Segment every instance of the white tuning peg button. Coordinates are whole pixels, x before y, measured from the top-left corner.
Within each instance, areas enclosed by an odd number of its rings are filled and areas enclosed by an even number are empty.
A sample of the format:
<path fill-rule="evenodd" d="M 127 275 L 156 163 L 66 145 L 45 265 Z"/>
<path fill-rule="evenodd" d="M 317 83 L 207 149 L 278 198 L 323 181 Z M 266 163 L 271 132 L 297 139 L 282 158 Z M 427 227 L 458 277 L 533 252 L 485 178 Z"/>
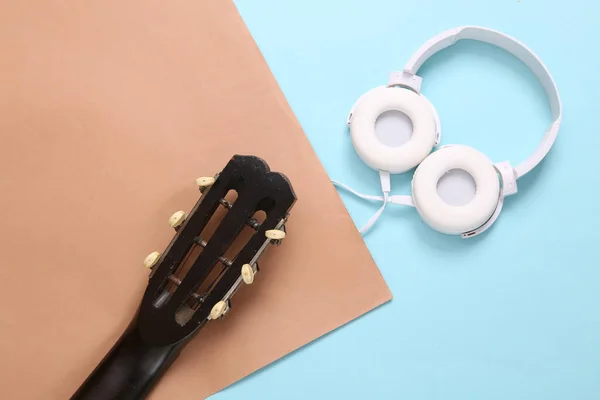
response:
<path fill-rule="evenodd" d="M 152 268 L 158 261 L 160 257 L 160 253 L 155 251 L 151 253 L 145 258 L 143 263 L 146 268 Z"/>
<path fill-rule="evenodd" d="M 187 214 L 183 211 L 178 211 L 174 213 L 173 213 L 169 219 L 169 224 L 172 228 L 176 228 L 180 226 L 185 220 L 187 218 Z"/>
<path fill-rule="evenodd" d="M 219 301 L 219 302 L 215 304 L 211 310 L 210 315 L 210 319 L 215 320 L 222 316 L 227 310 L 228 306 L 226 301 Z"/>
<path fill-rule="evenodd" d="M 287 234 L 283 231 L 278 229 L 274 229 L 272 230 L 268 230 L 265 232 L 265 236 L 270 239 L 276 240 L 280 240 L 284 238 L 286 235 Z"/>
<path fill-rule="evenodd" d="M 255 273 L 251 265 L 249 264 L 244 264 L 242 267 L 241 271 L 241 275 L 244 282 L 249 285 L 253 283 L 254 279 Z"/>
<path fill-rule="evenodd" d="M 207 187 L 213 185 L 215 181 L 215 178 L 213 177 L 200 177 L 195 180 L 196 184 L 201 187 Z"/>

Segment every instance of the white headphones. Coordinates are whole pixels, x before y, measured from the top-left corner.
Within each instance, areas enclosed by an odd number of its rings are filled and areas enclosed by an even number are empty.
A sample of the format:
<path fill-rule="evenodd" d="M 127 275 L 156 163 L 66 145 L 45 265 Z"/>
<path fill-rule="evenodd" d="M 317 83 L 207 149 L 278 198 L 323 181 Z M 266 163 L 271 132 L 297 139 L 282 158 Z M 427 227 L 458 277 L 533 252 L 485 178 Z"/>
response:
<path fill-rule="evenodd" d="M 437 231 L 447 234 L 460 235 L 464 238 L 475 236 L 487 230 L 497 218 L 503 206 L 504 197 L 517 193 L 517 179 L 525 175 L 540 163 L 550 150 L 556 138 L 562 118 L 562 109 L 558 91 L 551 75 L 540 59 L 522 43 L 502 33 L 482 27 L 465 26 L 446 31 L 426 42 L 412 57 L 401 72 L 391 72 L 388 84 L 371 90 L 361 96 L 351 109 L 347 120 L 353 145 L 360 158 L 370 167 L 379 171 L 383 196 L 372 196 L 361 194 L 336 181 L 333 183 L 360 197 L 371 200 L 382 201 L 383 205 L 361 230 L 363 234 L 375 223 L 388 203 L 414 206 L 425 223 Z M 439 51 L 454 44 L 460 39 L 472 39 L 488 43 L 504 49 L 518 58 L 528 66 L 540 81 L 549 99 L 553 121 L 539 146 L 530 157 L 514 168 L 508 161 L 493 163 L 487 156 L 475 149 L 464 145 L 446 145 L 431 153 L 432 149 L 440 143 L 441 129 L 438 115 L 433 106 L 420 91 L 422 78 L 415 74 L 429 58 Z M 474 197 L 468 204 L 457 206 L 448 205 L 438 194 L 437 185 L 441 177 L 448 172 L 455 169 L 464 170 L 474 179 L 476 190 Z M 390 147 L 380 142 L 375 131 L 375 122 L 382 113 L 393 110 L 402 112 L 411 120 L 413 129 L 411 138 L 401 147 Z M 418 165 L 412 180 L 412 196 L 390 196 L 390 174 L 406 172 Z"/>

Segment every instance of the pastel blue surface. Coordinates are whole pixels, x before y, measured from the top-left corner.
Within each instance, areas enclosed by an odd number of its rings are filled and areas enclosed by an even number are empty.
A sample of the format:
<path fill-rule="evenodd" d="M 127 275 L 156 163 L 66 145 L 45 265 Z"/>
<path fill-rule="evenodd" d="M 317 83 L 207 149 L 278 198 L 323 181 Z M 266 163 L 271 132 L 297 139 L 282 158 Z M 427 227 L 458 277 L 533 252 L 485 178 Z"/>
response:
<path fill-rule="evenodd" d="M 439 234 L 424 226 L 413 208 L 392 205 L 364 240 L 394 294 L 393 301 L 224 390 L 212 399 L 385 399 L 588 400 L 600 398 L 600 267 L 596 256 L 600 239 L 598 204 L 598 163 L 600 92 L 598 42 L 600 38 L 600 3 L 583 0 L 453 0 L 360 0 L 237 0 L 236 4 L 329 176 L 366 193 L 379 194 L 378 176 L 358 159 L 351 145 L 345 122 L 348 110 L 361 93 L 386 82 L 389 72 L 400 69 L 421 43 L 444 30 L 461 25 L 480 25 L 500 30 L 523 41 L 542 58 L 557 81 L 564 107 L 564 121 L 556 145 L 544 163 L 519 183 L 519 194 L 509 199 L 496 225 L 482 236 L 468 241 Z M 543 90 L 525 66 L 508 54 L 484 44 L 465 42 L 436 55 L 421 71 L 424 93 L 438 109 L 443 127 L 443 144 L 462 143 L 478 148 L 495 161 L 521 162 L 537 145 L 551 118 Z M 379 206 L 340 193 L 357 227 L 366 222 Z M 393 194 L 410 194 L 410 173 L 393 178 Z"/>

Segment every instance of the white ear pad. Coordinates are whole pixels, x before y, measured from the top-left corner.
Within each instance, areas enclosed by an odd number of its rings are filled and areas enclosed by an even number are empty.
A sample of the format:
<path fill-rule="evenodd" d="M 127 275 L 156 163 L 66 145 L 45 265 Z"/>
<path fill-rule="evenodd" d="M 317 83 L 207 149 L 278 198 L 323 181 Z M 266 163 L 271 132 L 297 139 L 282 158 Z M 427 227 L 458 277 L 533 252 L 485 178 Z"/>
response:
<path fill-rule="evenodd" d="M 352 143 L 360 158 L 373 169 L 387 171 L 391 173 L 400 173 L 410 170 L 420 163 L 431 151 L 436 139 L 436 133 L 435 112 L 429 102 L 421 95 L 407 89 L 394 87 L 387 88 L 383 86 L 371 90 L 363 95 L 355 107 L 350 124 L 350 128 Z M 375 124 L 377 119 L 382 113 L 393 110 L 403 112 L 411 121 L 413 129 L 411 138 L 404 145 L 397 147 L 391 147 L 386 145 L 379 140 L 375 131 Z"/>
<path fill-rule="evenodd" d="M 412 182 L 413 201 L 423 221 L 437 231 L 448 234 L 461 234 L 482 226 L 493 214 L 498 204 L 500 195 L 500 180 L 491 160 L 481 152 L 467 146 L 459 145 L 443 146 L 427 157 L 416 170 Z M 461 169 L 471 175 L 475 183 L 476 189 L 475 196 L 468 204 L 461 206 L 453 206 L 446 203 L 438 194 L 437 185 L 441 177 L 452 169 Z"/>

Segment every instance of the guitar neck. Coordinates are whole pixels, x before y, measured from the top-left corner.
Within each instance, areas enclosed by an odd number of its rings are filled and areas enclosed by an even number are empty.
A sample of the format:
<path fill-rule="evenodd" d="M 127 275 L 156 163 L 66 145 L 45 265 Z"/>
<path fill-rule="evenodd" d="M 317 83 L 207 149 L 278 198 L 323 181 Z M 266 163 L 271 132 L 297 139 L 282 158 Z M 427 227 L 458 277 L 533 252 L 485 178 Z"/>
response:
<path fill-rule="evenodd" d="M 178 356 L 185 343 L 181 343 L 165 346 L 153 346 L 145 343 L 139 334 L 137 321 L 135 317 L 126 330 L 105 357 L 71 398 L 71 400 L 138 400 L 146 397 L 167 369 Z"/>

